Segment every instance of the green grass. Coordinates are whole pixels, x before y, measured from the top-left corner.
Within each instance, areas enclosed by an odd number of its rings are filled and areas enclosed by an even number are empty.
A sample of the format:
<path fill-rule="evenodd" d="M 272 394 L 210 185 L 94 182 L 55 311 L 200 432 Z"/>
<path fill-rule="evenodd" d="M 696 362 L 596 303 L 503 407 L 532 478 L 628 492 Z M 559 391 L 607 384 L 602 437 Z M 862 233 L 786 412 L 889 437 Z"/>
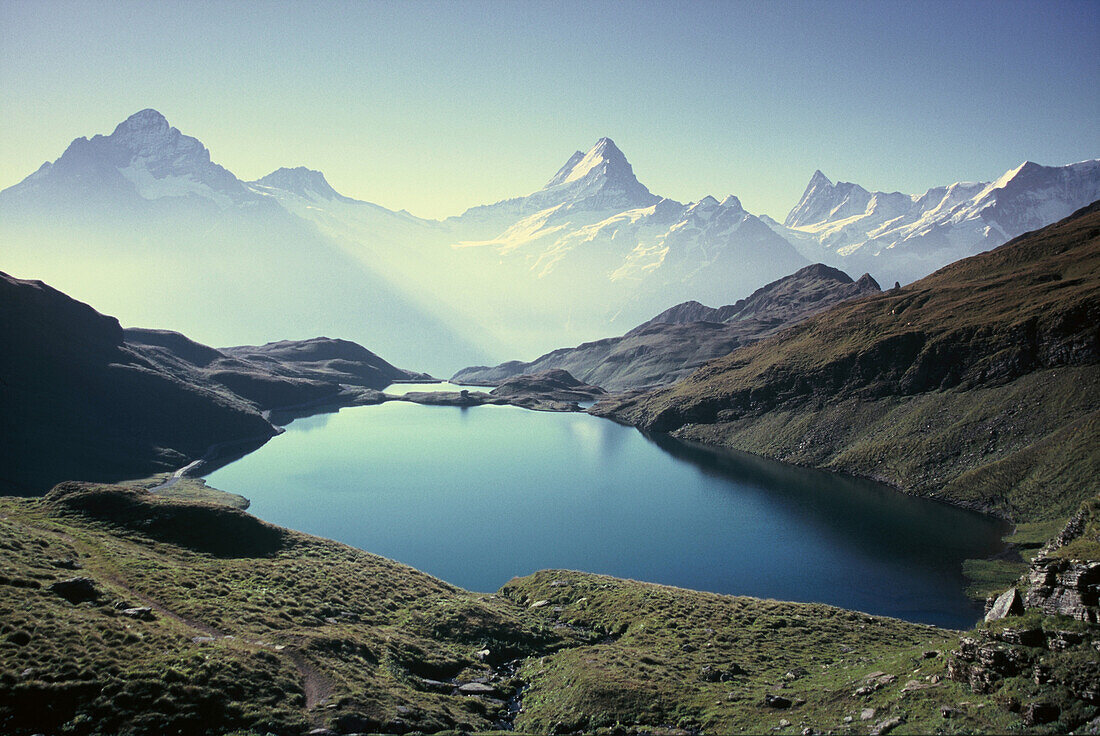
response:
<path fill-rule="evenodd" d="M 336 543 L 270 526 L 234 508 L 153 496 L 134 489 L 65 484 L 43 499 L 0 499 L 0 731 L 13 734 L 302 733 L 320 725 L 350 731 L 491 732 L 500 727 L 504 700 L 522 695 L 516 730 L 540 734 L 567 727 L 607 733 L 617 724 L 653 730 L 702 730 L 708 733 L 756 732 L 789 721 L 782 734 L 806 729 L 861 733 L 888 716 L 906 718 L 896 732 L 1001 732 L 1020 729 L 1019 715 L 945 677 L 948 654 L 959 645 L 959 633 L 825 606 L 715 595 L 576 572 L 546 571 L 512 581 L 495 595 L 472 594 L 397 563 Z M 50 583 L 77 575 L 95 579 L 100 599 L 73 605 L 49 590 Z M 428 680 L 470 681 L 485 678 L 496 691 L 493 697 L 459 695 Z M 776 692 L 798 703 L 788 711 L 765 707 L 763 697 Z M 873 692 L 857 693 L 875 671 L 894 676 Z M 154 606 L 153 620 L 128 617 L 118 607 Z M 958 717 L 944 720 L 939 709 L 944 703 L 959 708 Z M 873 721 L 858 719 L 865 707 L 877 710 Z"/>

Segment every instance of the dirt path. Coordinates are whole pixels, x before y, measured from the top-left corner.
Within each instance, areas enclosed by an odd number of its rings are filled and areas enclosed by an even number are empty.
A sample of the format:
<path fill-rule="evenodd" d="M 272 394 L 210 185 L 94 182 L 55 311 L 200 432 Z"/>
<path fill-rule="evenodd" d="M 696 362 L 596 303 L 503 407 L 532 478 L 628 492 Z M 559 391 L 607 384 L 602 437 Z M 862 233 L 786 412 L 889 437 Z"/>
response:
<path fill-rule="evenodd" d="M 100 581 L 124 592 L 124 596 L 195 632 L 200 636 L 216 640 L 227 640 L 252 648 L 268 650 L 283 656 L 293 665 L 301 677 L 306 709 L 310 710 L 324 703 L 332 693 L 334 683 L 304 656 L 301 651 L 263 641 L 236 637 L 201 621 L 177 613 L 161 602 L 134 589 L 114 571 L 94 562 L 89 568 Z M 81 551 L 85 560 L 98 561 L 98 557 L 89 549 L 88 545 L 66 533 L 18 520 L 24 524 L 64 540 L 74 548 Z"/>

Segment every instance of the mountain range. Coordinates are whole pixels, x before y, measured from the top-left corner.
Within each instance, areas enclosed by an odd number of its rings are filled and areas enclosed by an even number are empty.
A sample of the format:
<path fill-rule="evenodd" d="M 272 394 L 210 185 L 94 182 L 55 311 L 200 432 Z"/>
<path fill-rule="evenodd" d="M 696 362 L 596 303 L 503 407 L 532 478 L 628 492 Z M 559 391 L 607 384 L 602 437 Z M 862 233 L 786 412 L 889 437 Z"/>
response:
<path fill-rule="evenodd" d="M 926 495 L 1023 523 L 1063 519 L 1097 491 L 1100 472 L 1100 235 L 1100 201 L 1061 221 L 1027 234 L 993 250 L 957 262 L 907 286 L 841 304 L 707 364 L 674 386 L 601 402 L 591 411 L 646 429 L 801 464 L 876 478 L 910 493 Z"/>
<path fill-rule="evenodd" d="M 672 383 L 687 376 L 706 362 L 725 355 L 742 346 L 777 332 L 842 301 L 880 292 L 878 284 L 866 273 L 855 282 L 843 272 L 822 264 L 813 264 L 761 288 L 734 304 L 713 308 L 692 300 L 670 308 L 619 337 L 612 337 L 550 352 L 531 362 L 511 361 L 492 367 L 478 366 L 464 369 L 451 378 L 452 382 L 479 385 L 493 385 L 515 376 L 561 368 L 583 381 L 613 391 L 644 388 Z"/>
<path fill-rule="evenodd" d="M 333 332 L 435 373 L 451 373 L 457 365 L 483 364 L 622 332 L 684 300 L 726 305 L 815 261 L 854 273 L 869 272 L 879 283 L 905 282 L 1063 216 L 1099 196 L 1100 163 L 1095 161 L 1054 168 L 1028 163 L 987 184 L 953 184 L 916 196 L 868 191 L 854 184 L 834 184 L 818 171 L 784 224 L 747 212 L 735 195 L 683 203 L 651 193 L 610 138 L 601 138 L 588 151 L 577 151 L 534 193 L 476 207 L 443 221 L 427 220 L 341 195 L 318 172 L 301 167 L 279 169 L 255 181 L 244 181 L 216 163 L 202 142 L 173 128 L 159 112 L 144 109 L 119 124 L 111 134 L 75 139 L 61 156 L 0 194 L 0 225 L 6 270 L 21 276 L 40 278 L 131 323 L 178 328 L 207 343 L 227 345 Z"/>
<path fill-rule="evenodd" d="M 789 239 L 808 258 L 870 271 L 883 281 L 912 282 L 953 261 L 997 246 L 1028 231 L 1051 224 L 1100 198 L 1100 159 L 1057 167 L 1047 167 L 1028 161 L 991 182 L 961 182 L 933 188 L 918 196 L 893 192 L 871 192 L 854 183 L 830 181 L 820 170 L 815 172 L 799 202 L 781 224 L 769 221 L 775 231 Z"/>

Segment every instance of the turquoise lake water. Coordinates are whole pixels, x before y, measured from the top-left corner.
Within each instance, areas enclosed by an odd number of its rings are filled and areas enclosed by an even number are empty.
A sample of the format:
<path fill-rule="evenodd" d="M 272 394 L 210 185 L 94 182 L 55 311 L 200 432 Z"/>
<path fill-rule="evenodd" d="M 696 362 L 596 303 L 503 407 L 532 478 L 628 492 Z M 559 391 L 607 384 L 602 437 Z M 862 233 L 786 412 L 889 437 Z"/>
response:
<path fill-rule="evenodd" d="M 963 595 L 962 560 L 996 553 L 1004 526 L 986 517 L 931 501 L 912 498 L 867 481 L 770 462 L 749 455 L 711 449 L 662 436 L 651 439 L 636 430 L 583 414 L 552 414 L 498 406 L 455 408 L 392 402 L 296 420 L 260 449 L 208 476 L 210 485 L 249 497 L 252 513 L 273 523 L 334 539 L 405 563 L 469 590 L 492 592 L 513 577 L 548 568 L 569 568 L 708 591 L 799 601 L 814 601 L 943 626 L 970 627 L 982 612 Z"/>

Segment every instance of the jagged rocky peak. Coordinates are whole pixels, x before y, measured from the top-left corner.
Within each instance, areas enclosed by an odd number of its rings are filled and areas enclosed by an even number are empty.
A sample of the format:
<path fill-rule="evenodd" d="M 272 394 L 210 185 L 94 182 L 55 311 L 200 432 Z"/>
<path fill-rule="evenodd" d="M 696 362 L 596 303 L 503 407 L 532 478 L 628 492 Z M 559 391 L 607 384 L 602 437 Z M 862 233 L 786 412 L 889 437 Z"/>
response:
<path fill-rule="evenodd" d="M 301 166 L 292 168 L 282 167 L 251 183 L 258 186 L 274 188 L 293 193 L 303 197 L 317 196 L 326 199 L 347 199 L 333 189 L 322 172 Z"/>
<path fill-rule="evenodd" d="M 543 189 L 550 189 L 561 185 L 565 185 L 585 179 L 604 178 L 608 180 L 624 180 L 637 183 L 631 166 L 625 156 L 610 138 L 603 137 L 586 153 L 576 151 L 566 163 L 546 185 Z"/>
<path fill-rule="evenodd" d="M 209 152 L 198 139 L 183 135 L 178 129 L 171 127 L 167 119 L 155 109 L 146 109 L 132 115 L 118 125 L 108 139 L 114 144 L 129 151 L 135 157 L 145 157 L 152 158 L 185 156 L 193 159 L 192 163 L 202 164 L 210 161 Z"/>
<path fill-rule="evenodd" d="M 102 197 L 113 202 L 151 200 L 170 198 L 200 198 L 210 200 L 222 207 L 256 199 L 232 173 L 211 161 L 210 151 L 197 139 L 183 134 L 155 109 L 144 109 L 130 116 L 116 126 L 111 134 L 76 138 L 58 159 L 4 192 L 6 196 L 39 198 L 39 203 L 51 201 L 51 197 L 72 198 Z"/>
<path fill-rule="evenodd" d="M 834 183 L 819 170 L 815 170 L 799 202 L 790 212 L 783 224 L 789 227 L 797 227 L 840 217 L 846 217 L 865 212 L 873 195 L 858 184 L 847 182 Z"/>
<path fill-rule="evenodd" d="M 658 202 L 660 198 L 652 194 L 635 176 L 631 165 L 611 138 L 600 138 L 585 154 L 577 150 L 543 188 L 527 199 L 536 209 L 561 204 L 596 208 L 615 207 L 628 208 L 649 206 Z"/>

